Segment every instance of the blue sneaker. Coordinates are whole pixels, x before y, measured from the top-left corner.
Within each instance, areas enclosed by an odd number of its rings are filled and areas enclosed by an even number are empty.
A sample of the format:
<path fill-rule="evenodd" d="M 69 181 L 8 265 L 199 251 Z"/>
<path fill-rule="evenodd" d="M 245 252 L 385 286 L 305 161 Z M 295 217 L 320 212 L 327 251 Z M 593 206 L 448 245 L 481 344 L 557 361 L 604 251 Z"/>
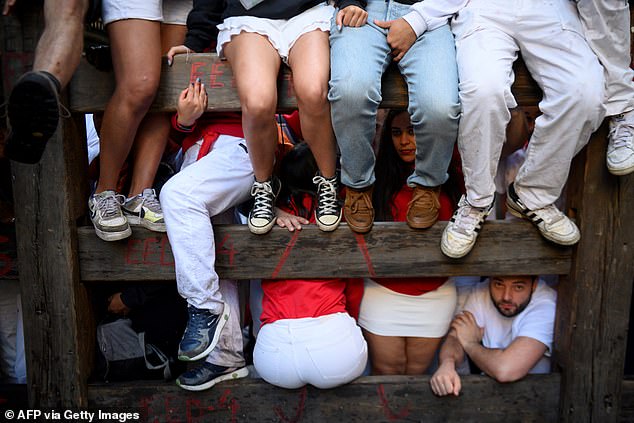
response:
<path fill-rule="evenodd" d="M 205 361 L 202 365 L 186 372 L 177 378 L 176 384 L 183 389 L 191 391 L 200 391 L 208 389 L 222 381 L 243 378 L 249 375 L 247 367 L 231 368 L 212 364 Z"/>
<path fill-rule="evenodd" d="M 200 309 L 188 304 L 188 312 L 189 316 L 187 325 L 182 339 L 179 345 L 178 359 L 182 361 L 195 361 L 205 357 L 215 348 L 222 330 L 229 317 L 230 307 L 225 303 L 221 314 L 214 314 L 208 310 Z"/>

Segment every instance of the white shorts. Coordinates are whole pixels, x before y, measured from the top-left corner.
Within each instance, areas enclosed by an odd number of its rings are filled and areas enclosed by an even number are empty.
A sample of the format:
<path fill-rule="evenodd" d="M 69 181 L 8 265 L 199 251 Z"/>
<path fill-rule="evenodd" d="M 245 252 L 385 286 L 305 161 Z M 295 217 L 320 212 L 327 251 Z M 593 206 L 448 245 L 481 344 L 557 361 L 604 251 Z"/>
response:
<path fill-rule="evenodd" d="M 315 30 L 329 32 L 331 25 L 331 20 L 334 14 L 334 6 L 321 4 L 311 8 L 288 20 L 259 18 L 251 16 L 238 16 L 226 18 L 218 27 L 219 31 L 217 45 L 217 52 L 219 57 L 223 58 L 223 46 L 230 41 L 233 36 L 245 32 L 257 33 L 268 38 L 269 41 L 278 52 L 283 61 L 287 63 L 289 53 L 294 44 L 302 35 Z"/>
<path fill-rule="evenodd" d="M 456 304 L 456 289 L 453 281 L 449 280 L 435 290 L 419 296 L 406 295 L 391 290 L 369 279 L 365 279 L 365 287 L 358 322 L 361 327 L 374 334 L 382 336 L 417 337 L 435 338 L 442 337 L 446 334 L 453 317 Z"/>
<path fill-rule="evenodd" d="M 153 21 L 157 21 L 168 24 L 186 25 L 187 15 L 192 8 L 193 0 L 121 0 L 103 0 L 102 7 L 102 22 L 106 25 L 115 21 L 130 19 L 140 19 Z"/>

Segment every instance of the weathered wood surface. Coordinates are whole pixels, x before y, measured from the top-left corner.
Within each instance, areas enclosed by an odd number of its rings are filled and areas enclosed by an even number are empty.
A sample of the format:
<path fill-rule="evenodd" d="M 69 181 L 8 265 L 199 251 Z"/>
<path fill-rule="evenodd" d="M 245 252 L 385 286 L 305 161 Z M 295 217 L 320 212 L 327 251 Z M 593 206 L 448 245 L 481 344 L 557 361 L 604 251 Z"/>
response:
<path fill-rule="evenodd" d="M 29 402 L 31 406 L 46 407 L 77 407 L 86 405 L 86 380 L 90 370 L 93 354 L 94 324 L 85 287 L 80 283 L 75 220 L 83 211 L 78 205 L 80 187 L 85 186 L 85 140 L 78 134 L 74 119 L 65 119 L 49 142 L 39 165 L 26 165 L 12 163 L 13 189 L 15 196 L 17 250 L 23 308 Z M 5 86 L 12 86 L 15 78 L 30 66 L 38 29 L 44 25 L 35 8 L 19 20 L 12 18 L 2 19 L 4 47 L 2 52 L 15 52 L 3 57 L 3 69 L 11 70 L 4 78 Z"/>
<path fill-rule="evenodd" d="M 167 66 L 166 59 L 163 62 L 160 87 L 152 107 L 152 111 L 175 111 L 179 92 L 199 76 L 205 85 L 209 94 L 208 111 L 238 111 L 240 106 L 230 65 L 226 61 L 222 61 L 213 53 L 202 53 L 201 54 L 181 55 L 176 56 L 172 67 Z M 71 83 L 70 94 L 70 109 L 74 112 L 86 113 L 103 111 L 114 89 L 114 77 L 112 72 L 101 72 L 83 60 Z M 380 107 L 395 108 L 407 108 L 407 90 L 405 84 L 396 67 L 391 66 L 383 79 L 383 101 Z M 519 104 L 533 106 L 541 99 L 541 92 L 529 75 L 523 63 L 518 61 L 516 65 L 516 80 L 512 89 Z M 296 108 L 296 100 L 293 92 L 289 68 L 283 67 L 278 86 L 278 109 L 287 110 Z"/>
<path fill-rule="evenodd" d="M 439 243 L 446 222 L 440 222 L 426 231 L 411 230 L 403 223 L 377 223 L 369 234 L 363 236 L 352 233 L 344 224 L 334 232 L 324 233 L 312 225 L 294 233 L 278 227 L 265 236 L 252 235 L 245 225 L 215 225 L 215 233 L 217 248 L 216 269 L 220 277 L 238 279 L 317 277 L 414 276 L 438 276 L 539 273 L 548 274 L 561 274 L 569 271 L 571 249 L 557 246 L 542 239 L 530 223 L 515 221 L 490 221 L 485 224 L 475 249 L 465 259 L 455 260 L 447 258 L 440 252 Z M 79 231 L 79 253 L 81 264 L 81 276 L 83 281 L 174 280 L 173 258 L 166 235 L 135 229 L 131 238 L 123 242 L 107 243 L 97 238 L 92 227 L 81 227 Z"/>
<path fill-rule="evenodd" d="M 238 422 L 382 422 L 407 421 L 442 422 L 496 422 L 500 421 L 517 422 L 557 422 L 557 406 L 559 394 L 559 375 L 530 376 L 519 382 L 511 384 L 500 384 L 485 376 L 464 376 L 462 392 L 459 398 L 453 397 L 438 398 L 433 395 L 429 387 L 429 376 L 377 376 L 363 377 L 350 384 L 330 390 L 320 390 L 310 387 L 293 390 L 277 388 L 257 379 L 245 379 L 222 383 L 207 391 L 196 393 L 185 391 L 172 384 L 140 383 L 114 384 L 89 387 L 89 407 L 93 409 L 126 410 L 140 412 L 146 422 L 186 421 L 191 422 L 215 421 Z"/>
<path fill-rule="evenodd" d="M 606 124 L 576 160 L 570 180 L 569 205 L 576 210 L 583 239 L 573 254 L 571 272 L 568 279 L 559 288 L 556 338 L 559 361 L 562 367 L 562 399 L 560 416 L 563 421 L 578 422 L 608 422 L 617 420 L 621 403 L 621 381 L 623 374 L 625 350 L 634 275 L 634 175 L 618 177 L 609 174 L 604 163 L 606 147 Z"/>

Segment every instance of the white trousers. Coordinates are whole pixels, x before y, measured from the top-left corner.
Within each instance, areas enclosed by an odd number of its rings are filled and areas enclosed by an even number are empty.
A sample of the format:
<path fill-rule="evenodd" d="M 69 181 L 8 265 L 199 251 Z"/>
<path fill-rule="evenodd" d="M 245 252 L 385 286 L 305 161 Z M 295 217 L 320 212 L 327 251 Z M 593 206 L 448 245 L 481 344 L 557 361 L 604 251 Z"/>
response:
<path fill-rule="evenodd" d="M 336 313 L 315 318 L 285 319 L 264 325 L 260 330 L 254 350 L 254 365 L 259 375 L 267 382 L 283 388 L 294 389 L 309 384 L 321 389 L 329 389 L 352 381 L 363 373 L 367 362 L 367 344 L 353 318 L 346 313 Z"/>
<path fill-rule="evenodd" d="M 185 163 L 191 163 L 169 180 L 162 189 L 160 197 L 169 238 L 175 262 L 175 268 L 178 291 L 191 305 L 217 313 L 221 313 L 223 300 L 231 307 L 230 318 L 222 332 L 218 345 L 208 357 L 207 361 L 223 366 L 234 367 L 245 364 L 242 355 L 242 340 L 239 317 L 240 311 L 236 282 L 220 280 L 215 270 L 216 247 L 214 237 L 212 219 L 217 223 L 232 223 L 230 209 L 248 199 L 254 176 L 244 139 L 221 134 L 209 153 L 198 161 L 192 162 L 189 158 L 197 154 L 198 146 L 193 147 L 185 154 Z"/>
<path fill-rule="evenodd" d="M 606 100 L 607 114 L 611 116 L 630 111 L 634 109 L 634 72 L 630 67 L 630 13 L 628 0 L 578 0 L 577 5 L 586 38 L 588 42 L 604 68 L 606 83 Z"/>
<path fill-rule="evenodd" d="M 456 41 L 460 83 L 460 95 L 463 111 L 459 129 L 458 144 L 462 157 L 468 201 L 474 206 L 485 207 L 493 201 L 495 189 L 494 180 L 502 146 L 505 140 L 505 128 L 510 119 L 508 107 L 512 103 L 511 86 L 514 80 L 512 65 L 520 52 L 531 74 L 545 94 L 539 106 L 543 114 L 535 121 L 535 129 L 527 150 L 526 161 L 521 167 L 515 180 L 515 189 L 522 200 L 531 210 L 553 204 L 560 195 L 567 178 L 572 157 L 587 143 L 592 132 L 598 128 L 605 114 L 603 71 L 596 57 L 583 37 L 581 26 L 574 3 L 567 0 L 472 0 L 454 19 L 452 26 Z"/>

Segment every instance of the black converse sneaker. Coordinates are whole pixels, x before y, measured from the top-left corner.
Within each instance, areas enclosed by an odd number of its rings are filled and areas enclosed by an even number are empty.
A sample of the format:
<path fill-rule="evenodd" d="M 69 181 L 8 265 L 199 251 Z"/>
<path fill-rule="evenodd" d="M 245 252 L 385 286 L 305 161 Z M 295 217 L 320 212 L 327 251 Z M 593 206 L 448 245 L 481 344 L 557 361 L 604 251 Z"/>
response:
<path fill-rule="evenodd" d="M 276 199 L 281 189 L 281 182 L 275 177 L 266 181 L 262 182 L 255 181 L 252 186 L 251 193 L 254 203 L 248 217 L 248 226 L 250 231 L 255 234 L 265 234 L 269 232 L 275 223 L 276 217 L 274 208 Z"/>
<path fill-rule="evenodd" d="M 334 231 L 338 226 L 341 220 L 342 212 L 341 205 L 338 199 L 338 185 L 336 175 L 328 179 L 318 174 L 313 179 L 313 183 L 317 186 L 318 202 L 315 212 L 315 216 L 318 227 L 325 232 Z"/>

